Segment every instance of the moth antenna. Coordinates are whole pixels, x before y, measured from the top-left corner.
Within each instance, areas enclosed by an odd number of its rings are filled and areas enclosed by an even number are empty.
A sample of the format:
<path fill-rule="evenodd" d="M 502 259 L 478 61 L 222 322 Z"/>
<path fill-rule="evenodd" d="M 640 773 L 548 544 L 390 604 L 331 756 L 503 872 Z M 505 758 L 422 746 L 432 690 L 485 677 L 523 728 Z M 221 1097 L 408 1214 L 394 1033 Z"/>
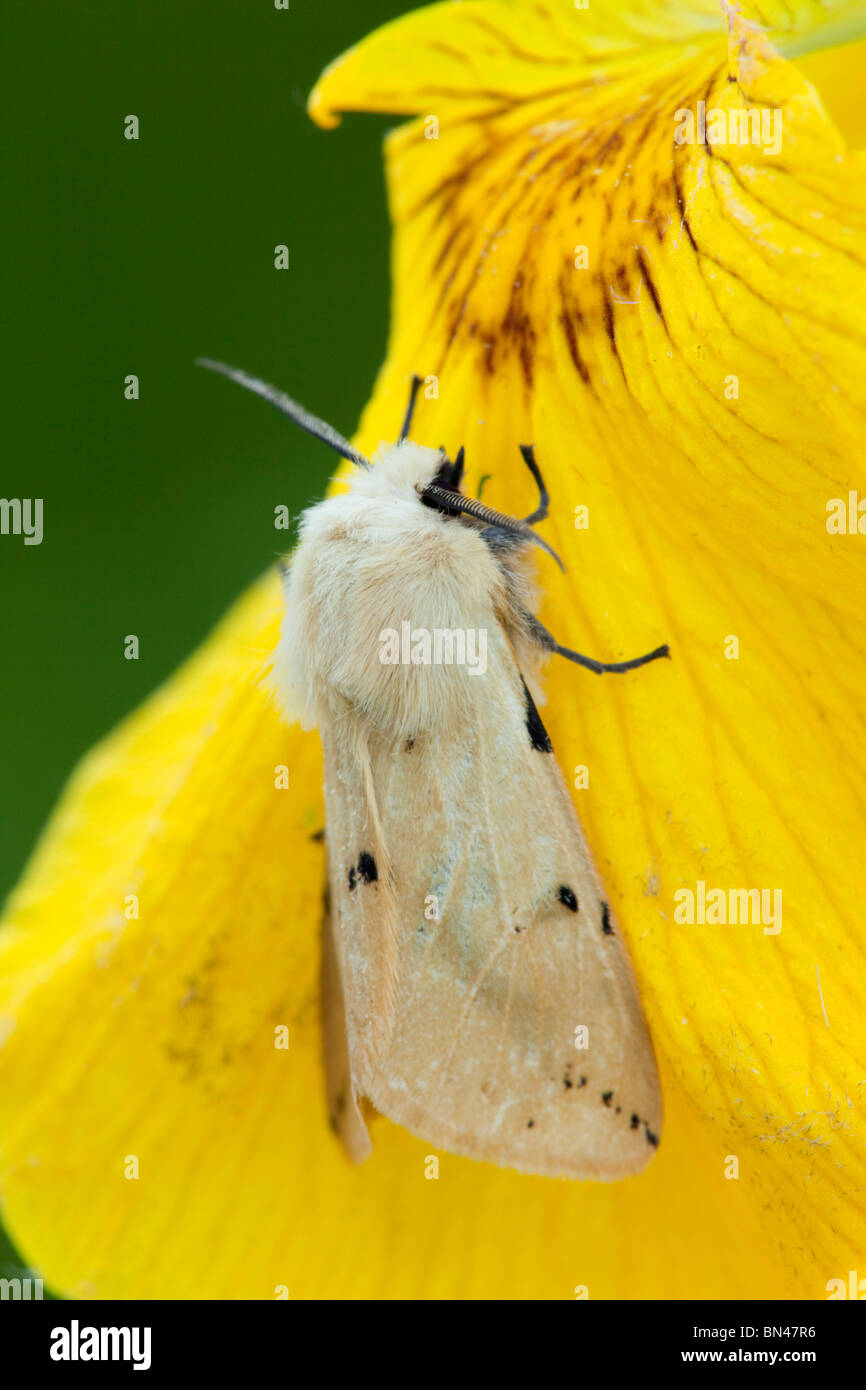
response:
<path fill-rule="evenodd" d="M 466 514 L 485 524 L 498 527 L 538 546 L 552 557 L 564 572 L 565 567 L 556 552 L 524 521 L 499 512 L 479 501 L 440 487 L 433 482 L 420 490 L 421 499 L 433 503 L 440 510 L 453 515 Z"/>
<path fill-rule="evenodd" d="M 224 376 L 261 397 L 291 419 L 302 429 L 331 448 L 345 459 L 366 470 L 372 466 L 369 460 L 355 448 L 329 424 L 311 414 L 285 393 L 272 385 L 249 375 L 242 370 L 211 359 L 197 358 L 195 364 Z"/>
<path fill-rule="evenodd" d="M 402 427 L 399 436 L 399 440 L 403 441 L 407 439 L 409 435 L 411 427 L 417 395 L 423 380 L 419 375 L 413 375 L 411 382 L 409 399 Z"/>

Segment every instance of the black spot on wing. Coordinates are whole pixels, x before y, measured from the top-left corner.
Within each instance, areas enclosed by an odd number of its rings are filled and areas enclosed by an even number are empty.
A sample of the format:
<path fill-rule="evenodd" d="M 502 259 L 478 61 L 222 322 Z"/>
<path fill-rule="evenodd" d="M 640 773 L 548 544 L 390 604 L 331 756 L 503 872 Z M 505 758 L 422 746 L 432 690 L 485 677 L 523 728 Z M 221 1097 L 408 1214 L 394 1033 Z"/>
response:
<path fill-rule="evenodd" d="M 348 871 L 348 882 L 349 890 L 352 891 L 356 886 L 357 880 L 355 867 L 351 866 Z"/>
<path fill-rule="evenodd" d="M 605 1106 L 609 1107 L 613 1096 L 613 1091 L 608 1091 L 604 1093 L 603 1092 L 601 1098 Z"/>
<path fill-rule="evenodd" d="M 648 1122 L 643 1121 L 646 1141 L 653 1147 L 659 1146 L 659 1137 L 650 1128 Z M 639 1128 L 641 1121 L 637 1113 L 633 1112 L 630 1116 L 630 1128 L 633 1132 Z"/>
<path fill-rule="evenodd" d="M 310 836 L 310 840 L 314 842 L 320 843 L 325 840 L 325 829 L 322 828 L 317 831 L 312 833 Z"/>
<path fill-rule="evenodd" d="M 601 904 L 602 922 L 602 929 L 605 934 L 613 934 L 613 927 L 610 918 L 610 911 L 609 906 L 604 900 Z"/>
<path fill-rule="evenodd" d="M 558 890 L 558 900 L 572 912 L 578 912 L 578 901 L 576 896 L 572 889 L 562 884 Z"/>
<path fill-rule="evenodd" d="M 366 883 L 377 881 L 378 877 L 377 867 L 373 857 L 369 852 L 365 851 L 360 854 L 358 865 L 358 872 L 362 880 Z"/>
<path fill-rule="evenodd" d="M 547 752 L 553 752 L 553 747 L 534 702 L 525 682 L 521 675 L 521 683 L 523 688 L 526 710 L 526 727 L 529 734 L 531 746 L 538 751 Z"/>

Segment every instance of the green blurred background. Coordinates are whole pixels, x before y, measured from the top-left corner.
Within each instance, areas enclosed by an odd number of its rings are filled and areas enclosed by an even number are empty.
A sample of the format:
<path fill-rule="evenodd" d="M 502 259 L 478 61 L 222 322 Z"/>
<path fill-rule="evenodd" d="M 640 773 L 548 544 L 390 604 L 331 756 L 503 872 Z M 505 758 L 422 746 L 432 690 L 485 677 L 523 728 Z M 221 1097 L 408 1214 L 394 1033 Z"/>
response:
<path fill-rule="evenodd" d="M 26 547 L 22 537 L 0 536 L 2 838 L 0 842 L 0 898 L 10 890 L 70 770 L 88 747 L 155 688 L 198 643 L 241 590 L 271 562 L 285 534 L 273 530 L 274 506 L 284 502 L 293 513 L 322 493 L 335 460 L 264 403 L 192 365 L 197 354 L 221 358 L 276 382 L 348 435 L 354 428 L 384 354 L 388 311 L 388 233 L 381 151 L 387 120 L 350 115 L 335 132 L 320 132 L 305 115 L 306 96 L 325 64 L 378 25 L 413 6 L 396 0 L 292 0 L 288 12 L 266 0 L 148 0 L 146 4 L 86 3 L 42 7 L 29 0 L 8 0 L 5 8 L 2 157 L 5 327 L 2 496 L 44 498 L 44 540 Z M 0 1275 L 14 1273 L 16 1258 L 0 1232 Z M 140 660 L 123 659 L 125 634 L 140 636 Z M 290 247 L 291 269 L 274 269 L 274 246 Z M 139 116 L 140 140 L 124 139 L 124 117 Z M 124 399 L 124 377 L 140 378 L 140 400 Z"/>

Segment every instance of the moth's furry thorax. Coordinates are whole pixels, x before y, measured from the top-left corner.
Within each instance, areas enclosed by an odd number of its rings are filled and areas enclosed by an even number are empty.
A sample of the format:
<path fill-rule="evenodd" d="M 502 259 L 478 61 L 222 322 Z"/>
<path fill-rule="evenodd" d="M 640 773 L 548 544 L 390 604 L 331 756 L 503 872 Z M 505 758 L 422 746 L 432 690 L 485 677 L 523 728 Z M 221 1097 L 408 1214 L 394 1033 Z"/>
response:
<path fill-rule="evenodd" d="M 383 734 L 399 738 L 412 737 L 458 719 L 471 677 L 466 666 L 383 664 L 381 634 L 408 622 L 413 630 L 485 631 L 487 643 L 522 644 L 520 610 L 531 606 L 533 596 L 528 557 L 522 545 L 502 553 L 490 548 L 478 525 L 464 517 L 447 516 L 422 502 L 419 491 L 434 478 L 442 462 L 442 453 L 407 441 L 382 448 L 371 470 L 353 473 L 348 491 L 332 496 L 304 512 L 299 540 L 285 580 L 286 615 L 275 655 L 271 686 L 283 716 L 313 728 L 329 718 L 349 722 L 353 712 L 364 716 Z M 525 653 L 528 679 L 534 683 L 539 654 L 530 648 Z"/>

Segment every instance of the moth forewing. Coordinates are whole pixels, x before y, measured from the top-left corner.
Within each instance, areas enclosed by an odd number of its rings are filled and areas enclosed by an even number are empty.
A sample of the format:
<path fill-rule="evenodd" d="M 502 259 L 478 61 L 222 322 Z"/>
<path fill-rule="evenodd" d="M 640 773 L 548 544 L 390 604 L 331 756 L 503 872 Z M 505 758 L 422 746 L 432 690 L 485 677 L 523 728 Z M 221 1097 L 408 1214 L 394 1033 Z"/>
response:
<path fill-rule="evenodd" d="M 359 1099 L 352 1083 L 343 991 L 334 939 L 328 892 L 326 896 L 322 929 L 321 982 L 322 1024 L 327 1099 L 330 1124 L 354 1162 L 361 1162 L 371 1153 L 372 1145 L 362 1109 L 363 1102 Z"/>
<path fill-rule="evenodd" d="M 641 1170 L 652 1155 L 661 1130 L 661 1103 L 653 1054 L 621 935 L 609 909 L 556 762 L 539 735 L 540 724 L 501 630 L 490 651 L 488 671 L 465 706 L 460 727 L 398 740 L 377 733 L 368 743 L 372 788 L 382 835 L 392 852 L 392 884 L 385 884 L 369 864 L 371 816 L 360 773 L 340 739 L 323 730 L 337 948 L 345 992 L 349 1051 L 355 1085 L 382 1113 L 438 1147 L 530 1172 L 611 1180 Z"/>
<path fill-rule="evenodd" d="M 641 1170 L 654 1152 L 661 1131 L 661 1103 L 654 1058 L 621 933 L 610 910 L 532 695 L 544 655 L 525 620 L 532 593 L 521 536 L 490 544 L 480 527 L 422 506 L 418 486 L 440 462 L 436 452 L 400 444 L 343 493 L 307 512 L 286 583 L 287 611 L 274 668 L 281 704 L 319 726 L 324 751 L 328 862 L 334 958 L 326 961 L 328 1092 L 338 1128 L 352 1156 L 363 1157 L 369 1146 L 362 1108 L 367 1102 L 423 1139 L 446 1150 L 540 1174 L 611 1180 Z M 421 660 L 382 661 L 381 634 L 407 627 L 412 631 L 472 631 L 485 633 L 485 670 Z M 341 989 L 348 1053 L 339 1048 Z"/>

